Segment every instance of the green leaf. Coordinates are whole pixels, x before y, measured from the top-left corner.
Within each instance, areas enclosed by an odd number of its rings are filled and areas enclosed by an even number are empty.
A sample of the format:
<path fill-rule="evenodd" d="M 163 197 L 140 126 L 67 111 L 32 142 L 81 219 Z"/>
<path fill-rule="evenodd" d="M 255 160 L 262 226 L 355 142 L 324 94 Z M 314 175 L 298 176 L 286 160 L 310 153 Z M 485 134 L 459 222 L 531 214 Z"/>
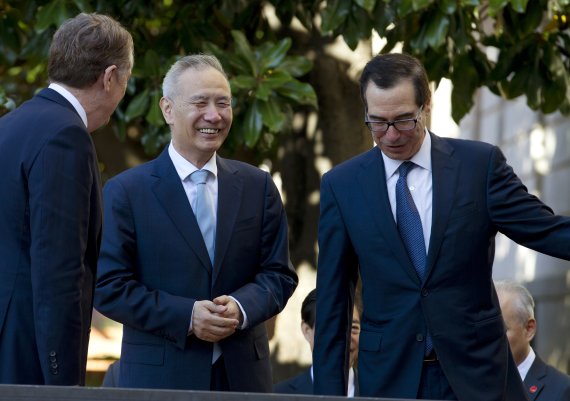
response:
<path fill-rule="evenodd" d="M 321 14 L 322 18 L 321 29 L 324 33 L 333 31 L 334 30 L 344 23 L 350 11 L 351 1 L 345 0 L 329 0 Z"/>
<path fill-rule="evenodd" d="M 318 109 L 317 97 L 315 92 L 313 88 L 310 84 L 301 82 L 297 80 L 293 80 L 276 89 L 277 92 L 282 95 L 295 101 L 300 104 L 310 105 Z"/>
<path fill-rule="evenodd" d="M 458 4 L 457 0 L 441 0 L 439 4 L 439 9 L 446 14 L 450 15 L 455 13 L 457 9 Z"/>
<path fill-rule="evenodd" d="M 240 56 L 246 62 L 250 69 L 251 74 L 255 76 L 258 74 L 256 61 L 254 53 L 250 45 L 245 36 L 242 32 L 236 30 L 232 30 L 231 32 L 234 42 L 236 54 Z"/>
<path fill-rule="evenodd" d="M 414 7 L 413 0 L 402 0 L 398 2 L 397 1 L 398 6 L 397 10 L 400 17 L 403 17 L 407 15 L 413 11 Z"/>
<path fill-rule="evenodd" d="M 282 86 L 286 83 L 292 81 L 294 78 L 286 72 L 277 70 L 275 72 L 269 73 L 261 79 L 258 83 L 255 93 L 256 98 L 261 100 L 266 101 L 270 95 L 272 90 L 278 88 Z"/>
<path fill-rule="evenodd" d="M 494 16 L 498 14 L 507 4 L 510 0 L 488 0 L 488 8 L 489 14 L 490 16 Z"/>
<path fill-rule="evenodd" d="M 549 81 L 544 83 L 542 94 L 542 103 L 540 108 L 543 113 L 548 114 L 553 112 L 557 110 L 562 104 L 565 100 L 566 96 L 566 87 L 563 80 L 561 81 Z"/>
<path fill-rule="evenodd" d="M 36 15 L 37 21 L 35 28 L 38 33 L 43 31 L 52 25 L 57 27 L 61 25 L 64 21 L 70 17 L 66 5 L 66 1 L 62 0 L 54 0 L 44 5 L 39 8 Z"/>
<path fill-rule="evenodd" d="M 149 50 L 145 52 L 143 70 L 146 76 L 150 76 L 159 77 L 161 76 L 160 61 L 160 56 L 153 49 L 149 49 Z"/>
<path fill-rule="evenodd" d="M 449 20 L 444 14 L 437 13 L 435 17 L 430 19 L 428 27 L 426 31 L 426 38 L 427 42 L 431 47 L 435 49 L 441 46 L 445 43 L 449 26 Z"/>
<path fill-rule="evenodd" d="M 256 85 L 256 80 L 254 77 L 242 75 L 238 75 L 230 79 L 230 84 L 233 90 L 234 89 L 254 89 Z"/>
<path fill-rule="evenodd" d="M 151 101 L 149 110 L 146 116 L 146 121 L 155 126 L 161 126 L 165 125 L 165 123 L 160 105 L 161 94 L 159 90 L 154 90 L 151 95 Z"/>
<path fill-rule="evenodd" d="M 286 37 L 273 46 L 271 46 L 269 50 L 262 53 L 260 62 L 261 66 L 261 71 L 263 72 L 267 69 L 274 68 L 282 63 L 286 56 L 287 52 L 291 46 L 291 38 Z"/>
<path fill-rule="evenodd" d="M 412 6 L 414 11 L 417 11 L 425 9 L 433 3 L 433 0 L 413 0 L 412 2 Z"/>
<path fill-rule="evenodd" d="M 136 95 L 130 102 L 125 112 L 125 120 L 128 122 L 137 117 L 141 116 L 147 110 L 149 102 L 149 92 L 147 88 L 145 90 Z"/>
<path fill-rule="evenodd" d="M 291 76 L 296 77 L 303 76 L 313 68 L 313 64 L 308 58 L 301 56 L 288 56 L 281 64 L 278 69 L 288 72 Z"/>
<path fill-rule="evenodd" d="M 515 11 L 519 13 L 523 13 L 525 12 L 528 1 L 529 0 L 510 0 L 510 3 L 512 7 Z M 538 0 L 534 0 L 532 1 L 536 1 Z"/>
<path fill-rule="evenodd" d="M 280 109 L 277 101 L 273 98 L 266 102 L 259 102 L 259 110 L 261 114 L 264 125 L 268 127 L 271 132 L 279 132 L 283 127 L 286 121 L 286 116 Z"/>
<path fill-rule="evenodd" d="M 367 11 L 371 13 L 373 11 L 377 1 L 375 0 L 355 0 L 355 3 Z"/>
<path fill-rule="evenodd" d="M 259 109 L 259 102 L 256 98 L 252 103 L 246 112 L 243 126 L 245 143 L 250 148 L 254 146 L 258 141 L 260 137 L 262 129 L 263 123 L 262 115 Z"/>

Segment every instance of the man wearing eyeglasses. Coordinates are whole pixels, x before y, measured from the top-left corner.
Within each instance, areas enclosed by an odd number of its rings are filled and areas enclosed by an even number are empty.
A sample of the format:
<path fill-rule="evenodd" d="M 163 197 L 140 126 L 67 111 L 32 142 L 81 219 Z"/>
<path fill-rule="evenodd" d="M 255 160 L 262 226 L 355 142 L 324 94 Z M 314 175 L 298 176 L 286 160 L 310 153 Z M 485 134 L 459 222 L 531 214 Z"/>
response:
<path fill-rule="evenodd" d="M 359 387 L 361 396 L 415 399 L 453 400 L 518 401 L 527 399 L 508 345 L 498 300 L 492 281 L 495 235 L 500 231 L 519 244 L 559 258 L 570 259 L 570 218 L 555 215 L 550 208 L 528 192 L 497 147 L 485 143 L 439 137 L 425 129 L 431 106 L 431 95 L 425 69 L 417 59 L 401 53 L 375 56 L 366 66 L 360 79 L 361 93 L 366 112 L 366 121 L 377 147 L 335 167 L 322 177 L 315 345 L 313 356 L 315 394 L 345 395 L 349 320 L 358 275 L 362 278 L 363 309 L 359 347 Z"/>

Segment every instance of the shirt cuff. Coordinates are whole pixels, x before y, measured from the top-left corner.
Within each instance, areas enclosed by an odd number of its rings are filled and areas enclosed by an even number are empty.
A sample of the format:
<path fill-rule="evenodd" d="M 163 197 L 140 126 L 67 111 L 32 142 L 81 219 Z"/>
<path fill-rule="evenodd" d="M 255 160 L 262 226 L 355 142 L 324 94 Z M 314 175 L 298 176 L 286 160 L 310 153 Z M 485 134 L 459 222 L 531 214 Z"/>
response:
<path fill-rule="evenodd" d="M 248 324 L 247 315 L 240 302 L 234 297 L 230 295 L 228 296 L 235 301 L 240 309 L 243 317 L 243 321 L 241 325 L 237 327 L 239 328 L 237 329 L 243 329 L 247 328 Z"/>

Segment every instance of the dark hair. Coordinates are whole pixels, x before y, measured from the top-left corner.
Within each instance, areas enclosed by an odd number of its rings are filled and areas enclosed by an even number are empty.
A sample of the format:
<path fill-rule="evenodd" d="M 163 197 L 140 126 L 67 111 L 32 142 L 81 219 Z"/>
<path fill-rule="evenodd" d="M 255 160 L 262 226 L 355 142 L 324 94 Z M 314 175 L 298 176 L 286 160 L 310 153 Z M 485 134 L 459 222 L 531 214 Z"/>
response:
<path fill-rule="evenodd" d="M 95 83 L 106 68 L 112 65 L 117 65 L 120 74 L 127 73 L 132 68 L 134 47 L 132 36 L 121 24 L 108 16 L 94 13 L 88 14 L 82 13 L 65 21 L 55 33 L 50 47 L 48 61 L 48 75 L 51 82 L 58 82 L 79 89 L 85 88 Z"/>
<path fill-rule="evenodd" d="M 360 77 L 360 85 L 361 97 L 367 110 L 367 104 L 365 94 L 367 87 L 371 81 L 378 87 L 384 89 L 389 89 L 394 87 L 404 80 L 411 80 L 415 90 L 415 99 L 418 107 L 424 105 L 430 101 L 431 95 L 428 78 L 425 69 L 419 60 L 414 57 L 407 54 L 399 53 L 388 53 L 390 54 L 377 55 L 367 63 Z"/>
<path fill-rule="evenodd" d="M 302 321 L 309 325 L 312 328 L 314 328 L 316 315 L 316 289 L 313 289 L 305 298 L 302 304 L 301 315 Z"/>

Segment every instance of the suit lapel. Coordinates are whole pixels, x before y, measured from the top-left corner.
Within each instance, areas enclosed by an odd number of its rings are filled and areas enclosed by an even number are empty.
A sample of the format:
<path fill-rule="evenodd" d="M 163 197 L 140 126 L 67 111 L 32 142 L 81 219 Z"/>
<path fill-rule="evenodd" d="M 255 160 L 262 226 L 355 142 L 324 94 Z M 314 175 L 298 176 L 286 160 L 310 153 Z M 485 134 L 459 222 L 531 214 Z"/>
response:
<path fill-rule="evenodd" d="M 407 273 L 415 282 L 419 284 L 419 279 L 399 234 L 393 215 L 391 208 L 387 189 L 384 163 L 379 149 L 376 147 L 366 154 L 362 163 L 361 168 L 357 176 L 358 183 L 366 200 L 367 205 L 371 205 L 373 209 L 371 214 L 376 222 L 379 232 L 395 255 L 401 266 L 404 266 Z"/>
<path fill-rule="evenodd" d="M 229 244 L 238 213 L 241 207 L 241 203 L 243 186 L 243 180 L 238 170 L 234 168 L 223 158 L 217 157 L 218 175 L 218 198 L 215 257 L 214 260 L 214 274 L 212 283 L 215 283 L 223 264 L 222 263 Z"/>
<path fill-rule="evenodd" d="M 179 177 L 168 153 L 167 147 L 156 160 L 155 168 L 153 174 L 157 179 L 153 185 L 152 190 L 161 205 L 170 218 L 172 222 L 201 262 L 203 268 L 210 274 L 212 269 L 211 264 L 205 244 L 199 227 Z"/>
<path fill-rule="evenodd" d="M 534 401 L 543 389 L 544 385 L 543 379 L 546 375 L 546 364 L 536 355 L 535 359 L 528 372 L 523 383 L 530 401 Z"/>
<path fill-rule="evenodd" d="M 426 280 L 427 280 L 434 265 L 441 245 L 449 216 L 452 209 L 453 202 L 457 187 L 459 172 L 459 161 L 452 157 L 453 149 L 449 144 L 433 134 L 431 134 L 432 150 L 431 148 L 433 194 L 432 199 L 432 221 L 430 241 L 428 251 L 426 265 Z"/>

